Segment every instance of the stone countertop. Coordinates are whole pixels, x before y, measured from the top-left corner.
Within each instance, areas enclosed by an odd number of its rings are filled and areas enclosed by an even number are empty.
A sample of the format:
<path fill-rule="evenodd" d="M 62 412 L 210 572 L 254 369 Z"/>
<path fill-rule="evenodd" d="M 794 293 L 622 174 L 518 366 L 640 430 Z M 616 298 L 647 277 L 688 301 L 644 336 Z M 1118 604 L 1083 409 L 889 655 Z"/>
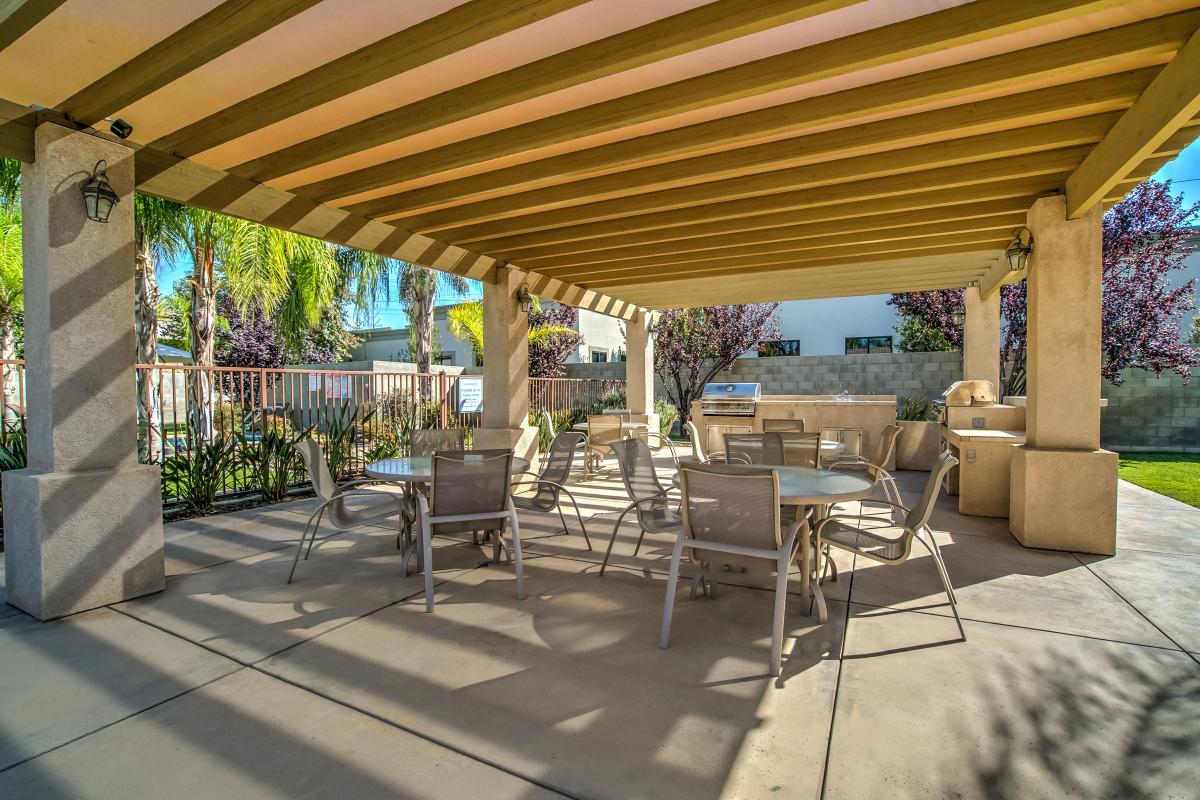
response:
<path fill-rule="evenodd" d="M 962 441 L 992 441 L 1011 444 L 1023 444 L 1025 440 L 1025 431 L 1015 431 L 984 429 L 948 429 L 947 434 L 948 441 L 955 443 Z"/>

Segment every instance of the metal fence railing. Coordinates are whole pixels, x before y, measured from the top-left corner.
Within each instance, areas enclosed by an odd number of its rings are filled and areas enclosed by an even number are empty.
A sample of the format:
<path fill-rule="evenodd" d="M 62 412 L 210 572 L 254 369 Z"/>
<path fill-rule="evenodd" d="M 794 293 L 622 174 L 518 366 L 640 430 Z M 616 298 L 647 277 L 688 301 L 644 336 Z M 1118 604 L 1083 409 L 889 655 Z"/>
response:
<path fill-rule="evenodd" d="M 320 438 L 349 429 L 347 453 L 352 473 L 377 454 L 407 454 L 408 432 L 413 429 L 459 427 L 469 432 L 481 424 L 479 412 L 459 413 L 461 379 L 475 377 L 444 374 L 197 366 L 174 364 L 137 364 L 138 452 L 143 463 L 160 463 L 169 458 L 191 458 L 205 442 L 237 437 L 252 443 L 267 426 L 293 435 L 308 431 Z M 530 408 L 549 411 L 557 421 L 599 411 L 606 395 L 624 390 L 624 380 L 534 378 L 530 380 Z M 24 365 L 22 360 L 0 360 L 4 388 L 0 406 L 3 417 L 3 444 L 24 428 L 26 420 Z M 224 477 L 217 496 L 230 496 L 257 491 L 245 472 L 234 470 Z M 168 502 L 174 499 L 170 485 L 163 492 Z M 297 469 L 294 483 L 306 482 L 302 473 Z"/>

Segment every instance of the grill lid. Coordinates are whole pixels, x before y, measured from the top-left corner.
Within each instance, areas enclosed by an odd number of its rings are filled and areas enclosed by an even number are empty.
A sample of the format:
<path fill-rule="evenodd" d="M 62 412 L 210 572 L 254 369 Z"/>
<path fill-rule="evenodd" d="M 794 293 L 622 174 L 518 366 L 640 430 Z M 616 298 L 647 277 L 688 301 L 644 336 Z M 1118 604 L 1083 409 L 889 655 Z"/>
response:
<path fill-rule="evenodd" d="M 732 402 L 757 402 L 761 396 L 761 388 L 759 383 L 708 383 L 704 387 L 701 399 L 707 402 L 717 401 Z"/>

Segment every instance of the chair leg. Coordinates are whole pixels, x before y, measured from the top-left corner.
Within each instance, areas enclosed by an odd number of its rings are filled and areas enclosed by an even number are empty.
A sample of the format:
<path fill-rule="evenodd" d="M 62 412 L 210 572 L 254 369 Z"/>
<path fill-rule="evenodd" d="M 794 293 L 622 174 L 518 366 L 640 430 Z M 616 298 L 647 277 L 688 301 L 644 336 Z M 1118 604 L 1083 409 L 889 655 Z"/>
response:
<path fill-rule="evenodd" d="M 314 518 L 319 525 L 319 519 L 323 511 L 323 509 L 310 517 L 305 526 L 302 532 L 287 581 L 288 585 L 292 582 L 299 559 L 300 555 L 304 550 L 305 540 L 309 532 L 310 526 L 313 526 Z M 316 527 L 312 527 L 314 538 L 316 531 Z"/>
<path fill-rule="evenodd" d="M 921 537 L 917 536 L 916 539 L 922 542 L 929 551 L 934 564 L 945 591 L 959 631 L 961 640 L 966 642 L 966 636 L 952 591 L 948 576 L 940 559 L 935 553 L 931 545 Z"/>
<path fill-rule="evenodd" d="M 631 504 L 624 509 L 614 525 L 613 532 L 607 547 L 605 556 L 598 575 L 603 576 L 619 531 L 620 526 L 627 513 L 634 508 L 635 504 Z"/>
<path fill-rule="evenodd" d="M 589 551 L 593 549 L 577 502 L 571 493 L 564 488 L 560 491 L 565 494 L 571 501 L 585 540 L 586 545 Z"/>
<path fill-rule="evenodd" d="M 316 514 L 316 521 L 312 531 L 311 538 L 306 552 L 305 553 L 304 559 L 308 561 L 312 548 L 315 543 L 317 531 L 325 509 L 323 508 Z"/>
<path fill-rule="evenodd" d="M 558 512 L 563 526 L 562 535 L 569 535 L 569 531 L 566 520 L 561 507 L 561 504 L 556 504 L 556 509 Z"/>
<path fill-rule="evenodd" d="M 517 596 L 518 600 L 525 600 L 525 592 L 523 578 L 523 569 L 519 525 L 515 510 L 511 512 L 512 528 L 512 556 L 516 576 L 517 590 Z M 501 536 L 498 528 L 496 533 L 497 539 Z"/>
<path fill-rule="evenodd" d="M 633 554 L 636 558 L 640 550 L 641 545 L 642 545 L 645 533 L 645 529 L 643 528 L 640 533 Z"/>
<path fill-rule="evenodd" d="M 673 547 L 668 577 L 661 630 L 660 631 L 660 648 L 664 649 L 668 647 L 678 575 L 682 552 L 685 542 L 684 536 L 680 533 Z"/>
<path fill-rule="evenodd" d="M 422 568 L 424 576 L 424 588 L 426 596 L 426 611 L 432 614 L 434 603 L 431 532 L 428 520 L 423 519 L 421 523 L 421 545 L 423 554 L 422 563 Z"/>
<path fill-rule="evenodd" d="M 772 641 L 771 649 L 770 672 L 771 676 L 778 677 L 781 673 L 787 591 L 788 566 L 790 562 L 790 554 L 784 554 L 778 559 L 775 593 Z"/>

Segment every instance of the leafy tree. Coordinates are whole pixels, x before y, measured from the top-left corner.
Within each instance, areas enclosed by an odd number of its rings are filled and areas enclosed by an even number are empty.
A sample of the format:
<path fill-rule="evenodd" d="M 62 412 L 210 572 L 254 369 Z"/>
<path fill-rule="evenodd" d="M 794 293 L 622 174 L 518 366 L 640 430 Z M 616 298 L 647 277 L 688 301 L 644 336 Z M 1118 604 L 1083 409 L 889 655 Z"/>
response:
<path fill-rule="evenodd" d="M 174 256 L 176 241 L 171 232 L 171 227 L 181 208 L 178 204 L 138 192 L 135 196 L 134 232 L 135 238 L 135 328 L 137 343 L 136 359 L 138 363 L 149 364 L 157 363 L 159 290 L 157 276 L 158 265 Z M 153 376 L 139 370 L 137 374 L 138 411 L 146 434 L 139 442 L 142 458 L 149 463 L 157 463 L 161 456 L 162 437 L 158 429 L 161 401 L 159 384 Z"/>
<path fill-rule="evenodd" d="M 399 300 L 404 304 L 409 324 L 410 338 L 410 351 L 420 373 L 429 373 L 433 352 L 435 302 L 439 289 L 445 289 L 458 296 L 466 294 L 470 285 L 465 278 L 407 262 L 400 262 L 400 267 L 397 282 Z"/>
<path fill-rule="evenodd" d="M 1200 203 L 1184 206 L 1182 195 L 1171 195 L 1170 182 L 1150 181 L 1138 185 L 1103 217 L 1102 296 L 1102 375 L 1116 386 L 1122 382 L 1122 370 L 1133 368 L 1149 370 L 1158 375 L 1171 370 L 1187 379 L 1200 360 L 1200 346 L 1187 340 L 1180 324 L 1195 306 L 1194 279 L 1173 287 L 1170 274 L 1184 268 L 1185 243 L 1192 232 L 1187 223 L 1200 212 Z M 1001 351 L 1003 394 L 1023 394 L 1025 387 L 1027 304 L 1026 281 L 1001 287 L 1002 342 Z M 895 295 L 889 301 L 903 317 L 902 326 L 909 318 L 940 333 L 958 349 L 962 343 L 962 329 L 953 323 L 952 312 L 962 307 L 962 288 Z"/>
<path fill-rule="evenodd" d="M 22 338 L 23 306 L 23 259 L 20 196 L 20 163 L 10 159 L 0 159 L 0 359 L 10 360 L 18 357 L 18 348 Z M 17 394 L 17 369 L 5 364 L 0 377 L 4 399 L 4 425 L 6 429 L 18 423 Z"/>
<path fill-rule="evenodd" d="M 558 377 L 565 373 L 564 364 L 582 340 L 582 336 L 570 327 L 577 319 L 577 310 L 568 306 L 557 306 L 543 311 L 539 300 L 534 297 L 534 304 L 529 314 L 529 377 Z M 476 363 L 483 364 L 484 323 L 482 302 L 472 301 L 451 307 L 448 312 L 447 321 L 450 332 L 456 338 L 470 344 Z"/>
<path fill-rule="evenodd" d="M 903 315 L 896 328 L 899 340 L 898 345 L 898 351 L 907 353 L 916 352 L 928 352 L 951 351 L 957 349 L 947 334 L 940 329 L 926 322 L 920 316 L 910 315 Z"/>
<path fill-rule="evenodd" d="M 692 402 L 700 396 L 703 386 L 714 379 L 718 373 L 730 367 L 741 354 L 756 347 L 760 341 L 779 339 L 778 322 L 775 315 L 779 303 L 717 306 L 664 311 L 660 316 L 655 337 L 655 371 L 663 382 L 669 399 L 678 411 L 680 420 L 688 420 Z"/>

